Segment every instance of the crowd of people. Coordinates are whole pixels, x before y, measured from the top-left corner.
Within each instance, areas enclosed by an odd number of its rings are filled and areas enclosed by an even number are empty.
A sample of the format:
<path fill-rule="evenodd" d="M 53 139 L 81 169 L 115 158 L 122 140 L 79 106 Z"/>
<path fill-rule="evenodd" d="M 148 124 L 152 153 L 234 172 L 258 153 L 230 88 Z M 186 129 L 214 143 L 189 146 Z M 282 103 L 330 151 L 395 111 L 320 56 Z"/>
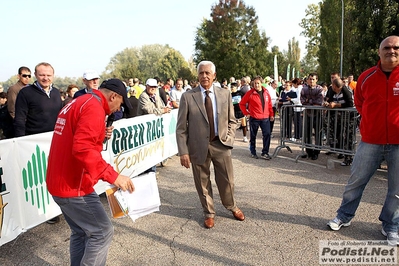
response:
<path fill-rule="evenodd" d="M 303 123 L 303 121 L 323 121 L 323 111 L 306 110 L 307 107 L 344 108 L 355 106 L 362 118 L 360 129 L 362 139 L 354 158 L 345 155 L 342 165 L 352 165 L 350 178 L 344 192 L 342 203 L 335 218 L 327 223 L 332 230 L 338 230 L 343 226 L 349 226 L 359 204 L 364 188 L 382 161 L 386 160 L 388 168 L 388 192 L 381 212 L 382 234 L 386 236 L 389 244 L 399 245 L 399 188 L 396 175 L 399 157 L 398 121 L 399 37 L 391 36 L 381 42 L 378 52 L 380 59 L 377 65 L 361 74 L 357 84 L 352 75 L 341 78 L 338 73 L 331 73 L 331 85 L 319 84 L 317 73 L 311 73 L 304 79 L 284 80 L 280 77 L 248 77 L 223 79 L 221 84 L 217 81 L 215 64 L 210 61 L 202 61 L 197 65 L 198 82 L 167 79 L 165 83 L 156 77 L 147 79 L 144 86 L 138 78 L 129 79 L 126 84 L 118 79 L 107 79 L 100 84 L 100 77 L 96 71 L 88 70 L 82 75 L 85 88 L 79 89 L 74 83 L 69 86 L 64 101 L 59 90 L 53 86 L 54 68 L 48 63 L 43 62 L 36 65 L 34 73 L 36 80 L 30 85 L 31 71 L 26 66 L 18 69 L 18 82 L 0 95 L 1 124 L 4 136 L 9 138 L 54 131 L 48 162 L 47 183 L 49 192 L 60 206 L 63 214 L 71 229 L 70 257 L 72 265 L 87 264 L 105 265 L 108 249 L 112 239 L 113 227 L 92 187 L 100 178 L 123 190 L 134 191 L 134 185 L 129 177 L 119 174 L 100 157 L 104 138 L 110 138 L 113 127 L 105 123 L 107 115 L 119 119 L 148 114 L 162 115 L 178 108 L 176 138 L 181 165 L 192 170 L 195 185 L 204 215 L 204 228 L 214 228 L 216 214 L 214 206 L 210 170 L 211 162 L 214 166 L 215 178 L 223 206 L 230 211 L 235 219 L 243 221 L 246 215 L 238 208 L 234 195 L 234 175 L 231 152 L 236 135 L 236 129 L 242 129 L 243 141 L 248 142 L 247 133 L 249 128 L 249 154 L 252 158 L 270 160 L 269 150 L 276 114 L 281 112 L 284 129 L 280 137 L 295 141 L 302 138 L 306 143 L 320 144 L 322 133 L 317 123 Z M 308 147 L 304 156 L 314 160 L 318 159 L 319 149 Z M 259 127 L 262 133 L 262 146 L 260 154 L 256 152 L 256 140 Z M 332 136 L 330 142 L 334 147 L 347 145 L 354 139 L 347 139 L 337 144 L 337 137 Z M 334 119 L 344 119 L 335 114 Z"/>
<path fill-rule="evenodd" d="M 274 80 L 272 75 L 265 78 L 244 76 L 240 79 L 230 78 L 229 82 L 224 78 L 221 84 L 215 80 L 215 84 L 223 88 L 230 90 L 236 117 L 240 125 L 238 129 L 242 131 L 243 142 L 249 142 L 251 157 L 258 158 L 271 159 L 269 153 L 270 140 L 273 136 L 274 124 L 274 114 L 278 114 L 281 106 L 296 106 L 292 108 L 285 108 L 286 113 L 282 113 L 284 125 L 283 137 L 295 141 L 302 140 L 303 109 L 297 106 L 309 104 L 309 94 L 303 94 L 307 97 L 301 97 L 303 87 L 306 87 L 304 91 L 313 86 L 318 89 L 309 91 L 322 94 L 314 105 L 327 106 L 333 108 L 334 104 L 330 105 L 324 105 L 337 99 L 331 85 L 327 88 L 317 84 L 317 74 L 313 73 L 304 79 L 296 78 L 286 81 L 280 76 Z M 42 132 L 51 131 L 54 124 L 54 114 L 75 98 L 98 89 L 101 76 L 94 70 L 88 70 L 84 72 L 82 80 L 86 87 L 80 88 L 75 84 L 70 84 L 65 92 L 53 89 L 53 85 L 41 88 L 37 81 L 31 85 L 29 84 L 32 77 L 30 69 L 22 66 L 18 71 L 18 82 L 0 96 L 6 98 L 4 103 L 0 102 L 0 122 L 0 138 L 10 138 Z M 198 82 L 179 78 L 175 80 L 169 78 L 164 82 L 157 77 L 153 77 L 152 83 L 156 82 L 156 106 L 160 104 L 159 99 L 166 106 L 172 108 L 178 108 L 180 99 L 183 93 L 198 86 Z M 122 110 L 115 114 L 115 119 L 128 118 L 148 113 L 140 107 L 140 95 L 146 91 L 147 85 L 137 78 L 132 78 L 124 82 L 127 91 L 128 99 L 133 108 L 127 112 Z M 42 95 L 36 93 L 25 95 L 28 90 L 21 94 L 19 112 L 16 117 L 15 109 L 18 95 L 21 89 L 32 85 L 39 89 L 47 89 L 48 99 Z M 352 97 L 356 82 L 353 79 L 353 74 L 342 78 L 344 94 L 350 90 Z M 260 126 L 262 134 L 263 146 L 260 156 L 256 155 L 255 146 L 256 133 Z M 318 150 L 307 149 L 306 157 L 317 160 Z M 27 105 L 31 108 L 40 108 L 45 107 L 37 117 L 30 113 L 38 114 L 38 110 L 26 110 Z M 248 91 L 252 91 L 246 100 L 245 106 L 240 102 Z M 351 165 L 351 158 L 345 158 L 343 165 Z M 267 104 L 267 113 L 262 114 L 264 103 Z M 332 73 L 331 79 L 340 77 L 337 73 Z M 308 133 L 305 137 L 309 142 L 313 138 Z M 256 104 L 259 100 L 262 105 L 262 111 Z M 40 102 L 35 105 L 32 105 L 40 99 L 47 102 Z M 341 106 L 353 106 L 353 104 L 344 104 Z M 314 144 L 321 142 L 318 137 Z M 262 94 L 262 98 L 253 96 Z M 56 105 L 51 110 L 50 105 Z M 311 80 L 316 79 L 312 85 Z M 307 129 L 306 133 L 313 129 Z M 263 93 L 264 89 L 268 93 Z M 59 99 L 59 95 L 61 99 L 61 105 Z"/>
<path fill-rule="evenodd" d="M 290 80 L 283 80 L 280 75 L 276 80 L 272 75 L 264 78 L 259 76 L 252 78 L 245 76 L 240 79 L 230 78 L 230 84 L 225 78 L 220 85 L 223 88 L 231 90 L 233 103 L 237 120 L 243 133 L 243 141 L 248 142 L 247 134 L 248 128 L 250 133 L 249 148 L 251 157 L 257 159 L 262 158 L 270 161 L 269 149 L 270 141 L 273 136 L 275 113 L 281 116 L 281 138 L 295 142 L 303 141 L 308 146 L 320 146 L 323 138 L 329 137 L 328 142 L 332 150 L 325 153 L 329 155 L 338 152 L 335 150 L 353 150 L 354 134 L 353 130 L 343 126 L 341 117 L 345 117 L 347 113 L 340 111 L 329 111 L 329 115 L 325 115 L 328 109 L 353 107 L 354 88 L 356 83 L 351 75 L 350 83 L 345 83 L 346 77 L 340 78 L 339 74 L 335 72 L 331 75 L 331 83 L 329 87 L 325 83 L 319 84 L 317 73 L 311 73 L 303 79 L 297 77 Z M 302 157 L 317 160 L 321 149 L 308 147 Z M 255 143 L 257 132 L 261 128 L 263 145 L 260 156 L 256 153 Z M 352 156 L 339 154 L 337 158 L 345 160 L 340 165 L 347 166 L 352 164 Z M 324 110 L 306 110 L 314 106 L 324 107 Z M 352 123 L 354 117 L 344 120 Z M 323 132 L 326 127 L 331 127 L 328 132 Z M 338 130 L 333 127 L 337 124 L 341 126 Z M 336 112 L 335 116 L 331 115 Z"/>

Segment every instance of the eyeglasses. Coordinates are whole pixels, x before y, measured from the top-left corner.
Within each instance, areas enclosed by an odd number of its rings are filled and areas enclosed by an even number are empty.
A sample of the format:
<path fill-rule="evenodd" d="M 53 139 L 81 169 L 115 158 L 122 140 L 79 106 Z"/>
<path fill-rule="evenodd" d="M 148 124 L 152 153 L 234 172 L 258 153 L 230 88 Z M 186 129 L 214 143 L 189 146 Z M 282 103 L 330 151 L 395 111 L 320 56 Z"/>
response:
<path fill-rule="evenodd" d="M 20 75 L 24 78 L 28 78 L 26 77 L 31 78 L 31 75 L 29 74 L 24 74 Z"/>

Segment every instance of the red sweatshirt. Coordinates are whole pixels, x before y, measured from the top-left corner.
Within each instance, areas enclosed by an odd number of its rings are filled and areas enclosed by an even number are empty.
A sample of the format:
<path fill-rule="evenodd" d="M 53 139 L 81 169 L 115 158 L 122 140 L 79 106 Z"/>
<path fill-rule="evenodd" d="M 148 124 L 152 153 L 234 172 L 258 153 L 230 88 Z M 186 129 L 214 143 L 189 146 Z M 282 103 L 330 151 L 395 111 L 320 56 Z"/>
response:
<path fill-rule="evenodd" d="M 355 106 L 361 116 L 360 131 L 363 141 L 370 144 L 399 144 L 399 65 L 392 71 L 388 79 L 384 72 L 381 70 L 380 61 L 377 65 L 363 72 L 358 79 L 355 94 Z"/>
<path fill-rule="evenodd" d="M 114 183 L 118 175 L 111 165 L 104 161 L 101 154 L 105 132 L 105 116 L 110 113 L 108 103 L 100 91 L 95 90 L 92 94 L 83 95 L 73 100 L 62 109 L 58 116 L 54 131 L 49 155 L 46 179 L 47 187 L 51 195 L 64 198 L 73 197 L 84 196 L 93 192 L 94 190 L 93 186 L 101 179 L 110 183 Z"/>
<path fill-rule="evenodd" d="M 256 119 L 264 119 L 269 118 L 274 116 L 272 105 L 272 101 L 269 93 L 266 88 L 262 87 L 265 106 L 263 110 L 262 103 L 260 98 L 260 94 L 253 88 L 246 93 L 242 98 L 239 104 L 240 108 L 244 115 L 248 115 L 248 114 L 252 117 Z"/>

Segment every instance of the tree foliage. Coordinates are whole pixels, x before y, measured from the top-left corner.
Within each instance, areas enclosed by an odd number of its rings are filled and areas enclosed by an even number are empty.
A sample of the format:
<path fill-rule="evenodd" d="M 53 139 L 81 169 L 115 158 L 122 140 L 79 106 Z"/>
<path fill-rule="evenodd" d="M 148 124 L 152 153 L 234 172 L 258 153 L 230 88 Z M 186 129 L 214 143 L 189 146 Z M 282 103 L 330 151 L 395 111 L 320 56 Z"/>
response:
<path fill-rule="evenodd" d="M 301 72 L 303 77 L 312 72 L 318 72 L 319 68 L 318 59 L 318 54 L 320 42 L 320 9 L 319 5 L 314 4 L 310 4 L 305 11 L 305 17 L 301 21 L 300 25 L 304 30 L 300 33 L 307 38 L 306 47 L 306 53 L 305 57 L 301 60 Z"/>
<path fill-rule="evenodd" d="M 269 40 L 266 36 L 266 33 L 258 29 L 258 17 L 253 7 L 247 7 L 243 1 L 233 0 L 219 0 L 219 3 L 212 6 L 211 11 L 211 18 L 208 20 L 204 19 L 198 28 L 195 40 L 195 47 L 194 62 L 198 63 L 203 60 L 209 60 L 214 62 L 216 66 L 219 79 L 226 78 L 233 76 L 236 77 L 262 75 L 268 73 L 272 73 L 273 65 L 270 54 L 267 49 Z"/>
<path fill-rule="evenodd" d="M 376 64 L 378 60 L 378 46 L 383 39 L 390 35 L 399 35 L 399 5 L 398 1 L 388 0 L 347 0 L 343 1 L 329 0 L 320 1 L 320 14 L 317 15 L 316 8 L 309 6 L 306 14 L 312 14 L 309 18 L 303 19 L 300 25 L 304 28 L 303 35 L 308 37 L 307 48 L 308 53 L 302 62 L 304 68 L 309 64 L 311 57 L 309 54 L 314 54 L 315 50 L 311 50 L 313 46 L 318 48 L 319 80 L 329 80 L 329 73 L 340 71 L 341 41 L 342 3 L 344 3 L 344 8 L 343 55 L 343 76 L 354 74 L 355 78 L 366 69 Z M 317 18 L 321 22 L 317 27 Z"/>
<path fill-rule="evenodd" d="M 145 80 L 156 76 L 163 80 L 167 78 L 171 78 L 175 79 L 179 77 L 190 80 L 193 79 L 194 74 L 193 69 L 190 69 L 188 64 L 185 60 L 181 53 L 170 47 L 167 45 L 153 44 L 151 45 L 144 45 L 140 48 L 134 47 L 130 48 L 126 48 L 122 51 L 116 54 L 111 60 L 102 76 L 108 78 L 112 77 L 127 80 L 130 78 L 136 77 L 142 80 Z M 184 74 L 184 76 L 180 76 L 180 74 Z"/>
<path fill-rule="evenodd" d="M 399 5 L 398 1 L 388 0 L 380 0 L 376 1 L 366 0 L 351 0 L 350 3 L 351 7 L 347 12 L 347 16 L 353 23 L 352 27 L 356 30 L 351 31 L 354 33 L 353 39 L 350 40 L 350 45 L 348 48 L 348 52 L 351 56 L 350 58 L 351 62 L 349 71 L 356 75 L 358 75 L 366 69 L 376 64 L 379 59 L 377 53 L 380 42 L 387 37 L 391 35 L 399 35 Z M 348 30 L 346 26 L 344 30 Z"/>
<path fill-rule="evenodd" d="M 62 91 L 66 91 L 68 86 L 72 84 L 74 84 L 78 86 L 80 88 L 84 88 L 85 86 L 83 83 L 82 78 L 78 78 L 64 77 L 63 78 L 55 76 L 53 80 L 53 83 L 55 87 Z"/>
<path fill-rule="evenodd" d="M 105 73 L 103 73 L 104 78 L 118 78 L 122 80 L 127 80 L 134 77 L 139 77 L 143 74 L 139 70 L 139 57 L 138 59 L 137 49 L 133 48 L 125 48 L 123 51 L 119 52 L 113 57 L 111 59 L 109 64 L 107 65 Z"/>
<path fill-rule="evenodd" d="M 158 70 L 160 77 L 162 77 L 165 81 L 167 77 L 168 78 L 172 78 L 174 80 L 175 80 L 180 77 L 184 77 L 190 80 L 193 79 L 193 76 L 189 68 L 188 69 L 188 64 L 184 59 L 180 52 L 176 51 L 177 50 L 170 49 L 166 55 L 159 61 L 159 66 Z"/>
<path fill-rule="evenodd" d="M 288 73 L 288 75 L 290 78 L 290 79 L 294 78 L 292 75 L 292 69 L 299 70 L 300 70 L 300 54 L 299 41 L 296 40 L 294 36 L 288 43 L 288 50 L 286 56 L 287 62 L 287 66 L 290 65 L 290 73 Z M 287 77 L 287 73 L 285 73 L 286 74 L 282 77 Z M 288 70 L 284 71 L 286 72 Z"/>
<path fill-rule="evenodd" d="M 273 46 L 271 49 L 271 53 L 267 56 L 269 56 L 268 61 L 271 62 L 272 66 L 274 66 L 274 58 L 276 54 L 277 56 L 277 62 L 278 62 L 277 66 L 279 75 L 283 76 L 286 71 L 287 61 L 287 55 L 282 52 L 278 46 Z M 268 75 L 274 77 L 274 69 L 271 69 Z M 275 78 L 279 78 L 277 77 L 275 77 Z"/>
<path fill-rule="evenodd" d="M 320 25 L 321 23 L 320 31 L 321 39 L 320 37 L 319 51 L 318 55 L 319 59 L 319 80 L 330 81 L 329 77 L 332 72 L 340 72 L 340 54 L 341 32 L 341 1 L 331 0 L 327 0 L 320 3 Z"/>
<path fill-rule="evenodd" d="M 53 80 L 53 83 L 54 87 L 55 87 L 61 91 L 66 91 L 67 87 L 72 84 L 76 84 L 79 88 L 83 88 L 84 86 L 82 79 L 82 78 L 61 77 L 55 76 Z M 1 83 L 5 91 L 8 91 L 8 88 L 13 85 L 18 81 L 18 75 L 14 75 L 6 81 Z M 36 80 L 35 76 L 33 76 L 29 83 L 31 84 Z"/>

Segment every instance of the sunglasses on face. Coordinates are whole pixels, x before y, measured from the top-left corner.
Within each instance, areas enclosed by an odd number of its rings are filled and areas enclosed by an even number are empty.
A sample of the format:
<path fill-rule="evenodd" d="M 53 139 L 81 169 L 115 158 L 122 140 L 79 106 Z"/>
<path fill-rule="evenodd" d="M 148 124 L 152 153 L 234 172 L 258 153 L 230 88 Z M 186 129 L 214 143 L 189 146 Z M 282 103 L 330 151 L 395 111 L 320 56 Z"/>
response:
<path fill-rule="evenodd" d="M 31 75 L 29 74 L 24 74 L 20 75 L 24 78 L 28 78 L 26 77 L 31 78 Z"/>

